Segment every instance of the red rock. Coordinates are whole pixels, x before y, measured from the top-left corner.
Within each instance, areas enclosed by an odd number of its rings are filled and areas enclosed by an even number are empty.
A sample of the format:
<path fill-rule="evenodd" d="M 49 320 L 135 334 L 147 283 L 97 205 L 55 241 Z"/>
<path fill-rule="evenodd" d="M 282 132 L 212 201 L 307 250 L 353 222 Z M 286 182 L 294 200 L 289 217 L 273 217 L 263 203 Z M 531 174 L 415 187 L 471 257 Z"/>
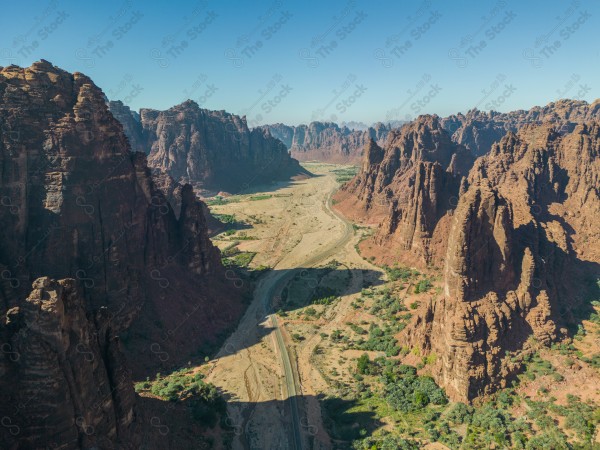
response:
<path fill-rule="evenodd" d="M 0 70 L 0 198 L 4 199 L 0 212 L 0 318 L 0 339 L 12 352 L 0 354 L 0 387 L 5 397 L 0 404 L 0 416 L 6 416 L 21 429 L 18 435 L 0 434 L 1 448 L 11 448 L 18 440 L 24 447 L 43 448 L 55 439 L 68 447 L 136 448 L 139 441 L 130 371 L 138 378 L 175 367 L 237 322 L 242 310 L 241 293 L 225 275 L 218 250 L 209 242 L 202 204 L 187 185 L 181 189 L 179 218 L 155 183 L 142 153 L 132 153 L 121 126 L 106 107 L 104 94 L 82 73 L 71 74 L 42 61 L 24 69 L 12 65 Z M 128 339 L 125 351 L 119 344 L 120 335 Z M 97 432 L 86 434 L 89 425 Z"/>
<path fill-rule="evenodd" d="M 469 112 L 470 118 L 459 117 L 464 135 L 453 136 L 477 153 L 486 153 L 473 163 L 468 151 L 450 140 L 446 130 L 450 119 L 423 117 L 391 134 L 383 152 L 371 144 L 360 173 L 343 187 L 338 196 L 340 209 L 348 213 L 352 207 L 359 218 L 377 214 L 382 218 L 381 226 L 371 244 L 391 262 L 398 261 L 426 268 L 429 263 L 442 269 L 444 280 L 443 296 L 431 302 L 406 330 L 401 343 L 438 355 L 433 374 L 454 400 L 468 401 L 501 388 L 520 370 L 520 362 L 511 360 L 511 354 L 527 350 L 531 338 L 546 346 L 564 334 L 564 329 L 577 323 L 575 312 L 586 304 L 589 280 L 600 278 L 600 234 L 597 222 L 600 212 L 600 126 L 596 118 L 600 103 L 561 101 L 546 107 L 506 114 Z M 488 132 L 501 130 L 498 142 L 488 145 Z M 381 204 L 390 206 L 383 213 Z"/>

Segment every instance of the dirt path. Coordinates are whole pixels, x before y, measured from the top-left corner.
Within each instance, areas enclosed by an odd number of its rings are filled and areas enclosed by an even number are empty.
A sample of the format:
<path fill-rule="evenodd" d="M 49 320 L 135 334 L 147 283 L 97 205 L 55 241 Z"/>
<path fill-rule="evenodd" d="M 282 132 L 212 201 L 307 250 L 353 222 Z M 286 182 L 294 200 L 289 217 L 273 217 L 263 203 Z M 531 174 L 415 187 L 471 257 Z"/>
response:
<path fill-rule="evenodd" d="M 290 342 L 276 317 L 271 315 L 271 303 L 294 274 L 289 269 L 308 268 L 321 264 L 334 257 L 352 267 L 364 267 L 365 263 L 354 251 L 355 238 L 351 224 L 331 210 L 331 195 L 338 186 L 330 166 L 317 165 L 309 167 L 317 177 L 297 182 L 290 186 L 277 191 L 278 196 L 258 201 L 243 201 L 220 206 L 218 212 L 259 219 L 250 232 L 255 240 L 244 241 L 240 248 L 258 253 L 253 264 L 265 264 L 275 268 L 260 280 L 254 294 L 254 299 L 236 330 L 225 343 L 211 367 L 206 379 L 221 389 L 228 397 L 229 422 L 236 430 L 235 449 L 308 449 L 309 438 L 313 448 L 330 448 L 330 442 L 322 424 L 319 403 L 315 395 L 321 391 L 318 372 L 310 366 L 310 353 L 318 341 L 312 339 L 293 351 L 299 358 L 292 357 L 288 351 Z M 362 282 L 352 279 L 353 284 Z"/>

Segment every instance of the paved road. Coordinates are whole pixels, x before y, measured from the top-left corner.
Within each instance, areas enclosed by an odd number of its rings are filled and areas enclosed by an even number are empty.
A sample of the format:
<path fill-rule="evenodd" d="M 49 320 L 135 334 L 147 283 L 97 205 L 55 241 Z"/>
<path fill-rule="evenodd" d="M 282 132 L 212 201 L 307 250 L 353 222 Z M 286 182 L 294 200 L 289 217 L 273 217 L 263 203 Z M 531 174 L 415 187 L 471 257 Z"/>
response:
<path fill-rule="evenodd" d="M 298 410 L 298 391 L 291 360 L 277 319 L 272 310 L 272 299 L 281 292 L 287 283 L 292 279 L 295 274 L 294 270 L 279 272 L 277 277 L 272 277 L 258 288 L 265 291 L 262 295 L 264 308 L 270 314 L 269 318 L 276 334 L 276 341 L 281 356 L 286 387 L 292 415 L 292 435 L 290 441 L 294 443 L 294 450 L 303 450 L 303 442 L 300 427 L 300 418 Z M 322 206 L 327 214 L 339 220 L 344 225 L 342 234 L 337 240 L 321 249 L 318 253 L 305 260 L 301 268 L 308 268 L 316 265 L 335 254 L 339 249 L 344 247 L 353 236 L 353 228 L 351 223 L 336 213 L 332 208 L 331 192 Z"/>

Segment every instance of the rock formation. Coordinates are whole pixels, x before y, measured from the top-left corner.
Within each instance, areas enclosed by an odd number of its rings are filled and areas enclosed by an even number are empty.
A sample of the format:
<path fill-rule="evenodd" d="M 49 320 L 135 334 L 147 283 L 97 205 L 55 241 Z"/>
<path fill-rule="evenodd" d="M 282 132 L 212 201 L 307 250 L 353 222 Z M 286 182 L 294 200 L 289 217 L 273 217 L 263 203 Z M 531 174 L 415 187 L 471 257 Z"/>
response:
<path fill-rule="evenodd" d="M 427 270 L 436 266 L 443 277 L 443 293 L 436 299 L 432 296 L 424 309 L 402 335 L 403 343 L 437 355 L 437 363 L 431 372 L 454 400 L 468 401 L 508 385 L 521 366 L 517 355 L 534 343 L 548 345 L 577 324 L 577 311 L 586 305 L 589 281 L 600 278 L 600 236 L 597 220 L 600 214 L 600 124 L 595 119 L 597 104 L 563 101 L 524 115 L 536 119 L 530 124 L 520 125 L 515 133 L 507 128 L 486 154 L 474 162 L 462 146 L 449 140 L 444 119 L 421 117 L 398 133 L 392 132 L 384 150 L 372 143 L 367 148 L 361 172 L 343 187 L 337 198 L 342 211 L 359 211 L 355 216 L 369 216 L 373 210 L 381 217 L 381 226 L 371 244 L 378 245 L 376 252 L 387 256 L 386 262 L 408 262 Z M 476 130 L 479 125 L 472 121 L 469 126 Z"/>
<path fill-rule="evenodd" d="M 405 249 L 406 262 L 419 262 L 424 265 L 432 262 L 432 253 L 435 249 L 430 246 L 439 221 L 447 212 L 455 207 L 462 176 L 467 174 L 474 159 L 465 148 L 452 142 L 449 135 L 442 127 L 438 116 L 420 116 L 417 120 L 389 133 L 384 150 L 371 140 L 365 147 L 363 165 L 358 175 L 344 186 L 335 198 L 339 201 L 337 207 L 348 215 L 360 219 L 366 216 L 369 221 L 377 220 L 381 225 L 375 241 L 384 247 Z"/>
<path fill-rule="evenodd" d="M 257 185 L 274 181 L 288 180 L 295 176 L 304 176 L 308 174 L 289 154 L 285 146 L 262 129 L 249 130 L 245 119 L 222 111 L 212 111 L 200 108 L 195 102 L 190 100 L 164 111 L 141 109 L 139 124 L 120 102 L 111 102 L 109 106 L 117 119 L 122 123 L 125 132 L 135 149 L 143 148 L 148 155 L 148 165 L 169 175 L 177 182 L 191 183 L 198 192 L 208 191 L 212 192 L 225 191 L 236 193 L 247 191 Z"/>
<path fill-rule="evenodd" d="M 139 114 L 131 110 L 128 106 L 117 100 L 117 101 L 108 101 L 108 108 L 115 118 L 122 124 L 124 132 L 128 139 L 132 150 L 138 152 L 147 153 L 147 144 L 145 140 L 142 126 Z"/>
<path fill-rule="evenodd" d="M 190 186 L 182 187 L 179 219 L 153 180 L 144 154 L 132 152 L 120 125 L 106 107 L 104 94 L 83 73 L 70 74 L 43 60 L 25 69 L 13 65 L 0 69 L 0 223 L 0 339 L 4 350 L 0 356 L 0 383 L 4 397 L 0 405 L 0 414 L 12 428 L 2 427 L 0 447 L 44 448 L 55 441 L 60 449 L 83 448 L 136 448 L 139 436 L 130 371 L 141 377 L 147 368 L 175 367 L 235 322 L 242 310 L 239 291 L 225 277 L 218 250 L 213 247 L 207 235 L 202 203 L 196 199 Z M 128 354 L 136 354 L 135 360 L 125 361 Z"/>
<path fill-rule="evenodd" d="M 553 123 L 557 129 L 564 132 L 572 131 L 574 124 L 581 123 L 600 117 L 600 99 L 590 104 L 584 101 L 563 99 L 541 107 L 537 106 L 527 110 L 520 110 L 504 113 L 493 111 L 486 112 L 475 109 L 469 111 L 465 114 L 459 113 L 442 119 L 442 125 L 452 136 L 453 140 L 469 149 L 476 156 L 481 156 L 487 153 L 491 148 L 492 144 L 498 141 L 510 131 L 515 132 L 527 124 Z"/>
<path fill-rule="evenodd" d="M 334 123 L 313 122 L 308 125 L 290 126 L 279 124 L 268 125 L 261 127 L 268 130 L 270 134 L 284 143 L 290 151 L 292 156 L 301 161 L 314 160 L 331 163 L 354 164 L 360 163 L 364 147 L 371 139 L 381 144 L 385 141 L 390 128 L 382 123 L 377 123 L 365 130 L 359 129 L 353 130 L 345 126 L 339 126 Z"/>
<path fill-rule="evenodd" d="M 585 305 L 588 279 L 600 276 L 600 236 L 594 220 L 600 212 L 600 128 L 597 122 L 573 125 L 573 132 L 561 135 L 552 123 L 525 126 L 516 134 L 509 132 L 499 143 L 494 144 L 490 153 L 477 161 L 469 177 L 470 188 L 461 196 L 452 220 L 452 227 L 448 241 L 444 277 L 445 293 L 441 301 L 431 303 L 420 324 L 416 326 L 418 338 L 413 337 L 413 342 L 420 342 L 424 348 L 441 356 L 439 376 L 453 397 L 468 400 L 507 385 L 519 366 L 510 359 L 511 352 L 527 347 L 530 337 L 543 344 L 549 344 L 575 322 L 576 311 Z"/>

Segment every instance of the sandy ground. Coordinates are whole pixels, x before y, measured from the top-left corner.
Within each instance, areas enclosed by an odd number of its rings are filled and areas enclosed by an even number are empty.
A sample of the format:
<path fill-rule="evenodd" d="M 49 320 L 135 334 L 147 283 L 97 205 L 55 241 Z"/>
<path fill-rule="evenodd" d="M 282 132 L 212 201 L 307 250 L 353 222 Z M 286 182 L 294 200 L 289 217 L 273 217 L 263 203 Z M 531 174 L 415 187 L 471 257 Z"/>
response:
<path fill-rule="evenodd" d="M 227 340 L 212 364 L 208 366 L 207 380 L 221 389 L 228 399 L 228 420 L 237 432 L 233 448 L 270 449 L 294 448 L 290 440 L 291 418 L 289 403 L 284 401 L 289 396 L 281 356 L 268 315 L 271 311 L 270 302 L 281 292 L 286 280 L 286 269 L 318 267 L 333 258 L 351 268 L 377 269 L 366 262 L 356 253 L 354 246 L 359 238 L 353 231 L 351 225 L 331 211 L 328 200 L 338 186 L 331 165 L 311 164 L 306 167 L 317 176 L 274 189 L 272 198 L 257 200 L 242 198 L 239 202 L 213 207 L 213 212 L 233 215 L 254 225 L 244 232 L 255 239 L 240 242 L 240 250 L 257 252 L 251 266 L 266 265 L 274 269 L 259 281 L 253 300 L 235 333 Z M 326 449 L 332 446 L 321 420 L 321 413 L 316 395 L 325 391 L 327 387 L 318 370 L 310 364 L 310 354 L 321 338 L 318 334 L 309 337 L 300 345 L 293 344 L 284 321 L 279 320 L 281 330 L 292 361 L 298 394 L 302 395 L 299 402 L 300 420 L 303 448 Z M 322 326 L 323 330 L 331 330 L 346 316 L 352 296 L 346 296 L 331 312 L 332 318 Z M 348 292 L 359 292 L 363 281 L 360 276 L 353 276 Z M 229 241 L 220 242 L 216 244 L 223 248 Z"/>

